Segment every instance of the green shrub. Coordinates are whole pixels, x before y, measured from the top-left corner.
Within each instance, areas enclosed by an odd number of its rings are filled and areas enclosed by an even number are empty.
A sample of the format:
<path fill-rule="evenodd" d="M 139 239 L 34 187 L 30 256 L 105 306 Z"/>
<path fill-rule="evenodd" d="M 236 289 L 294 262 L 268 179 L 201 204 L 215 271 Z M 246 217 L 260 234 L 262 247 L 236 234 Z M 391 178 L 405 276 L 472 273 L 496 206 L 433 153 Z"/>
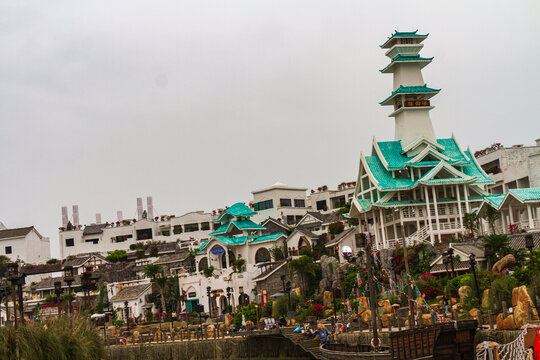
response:
<path fill-rule="evenodd" d="M 502 300 L 506 302 L 508 307 L 512 302 L 512 293 L 513 289 L 519 285 L 517 280 L 511 276 L 503 276 L 494 281 L 493 286 L 493 293 L 495 300 L 496 304 L 502 304 Z"/>
<path fill-rule="evenodd" d="M 287 316 L 288 302 L 289 300 L 287 295 L 284 295 L 275 300 L 275 305 L 273 308 L 272 316 L 277 319 L 281 316 Z M 291 299 L 291 307 L 290 311 L 296 311 L 299 305 L 303 304 L 303 298 L 298 296 L 295 294 L 291 293 L 290 297 Z"/>

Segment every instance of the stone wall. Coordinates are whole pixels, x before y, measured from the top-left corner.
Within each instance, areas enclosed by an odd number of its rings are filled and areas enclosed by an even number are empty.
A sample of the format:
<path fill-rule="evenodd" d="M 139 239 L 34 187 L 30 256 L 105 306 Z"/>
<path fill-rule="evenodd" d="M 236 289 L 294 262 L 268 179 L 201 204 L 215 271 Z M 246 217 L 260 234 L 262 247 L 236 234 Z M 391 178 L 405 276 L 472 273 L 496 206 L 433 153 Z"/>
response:
<path fill-rule="evenodd" d="M 311 359 L 311 356 L 289 340 L 279 335 L 274 336 L 237 338 L 196 341 L 187 341 L 170 343 L 117 346 L 108 347 L 108 360 L 208 360 L 273 359 L 288 359 L 303 360 Z"/>
<path fill-rule="evenodd" d="M 296 286 L 295 282 L 289 278 L 289 269 L 286 264 L 279 269 L 264 280 L 260 281 L 257 281 L 256 286 L 258 294 L 262 294 L 262 290 L 266 290 L 269 297 L 274 294 L 283 292 L 283 283 L 280 276 L 285 275 L 285 283 L 290 280 L 292 284 L 292 288 L 295 288 Z"/>

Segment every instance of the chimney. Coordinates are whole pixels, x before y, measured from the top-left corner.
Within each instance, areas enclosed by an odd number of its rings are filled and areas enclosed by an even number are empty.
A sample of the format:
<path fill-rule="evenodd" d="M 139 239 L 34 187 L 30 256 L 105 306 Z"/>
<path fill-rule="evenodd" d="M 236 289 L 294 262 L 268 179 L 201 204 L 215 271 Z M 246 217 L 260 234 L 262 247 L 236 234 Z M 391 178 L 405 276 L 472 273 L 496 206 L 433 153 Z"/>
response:
<path fill-rule="evenodd" d="M 540 146 L 540 138 L 539 138 L 535 140 L 536 144 L 536 146 Z"/>
<path fill-rule="evenodd" d="M 151 196 L 148 196 L 147 199 L 147 218 L 151 220 L 154 218 L 153 207 L 153 201 Z"/>
<path fill-rule="evenodd" d="M 76 226 L 80 225 L 79 220 L 79 210 L 78 205 L 73 205 L 73 225 Z"/>
<path fill-rule="evenodd" d="M 122 221 L 123 219 L 123 215 L 121 210 L 120 210 L 118 211 L 117 212 L 117 221 Z"/>
<path fill-rule="evenodd" d="M 140 198 L 137 198 L 137 220 L 141 220 L 142 219 L 143 211 L 142 198 L 138 197 Z"/>
<path fill-rule="evenodd" d="M 68 211 L 67 206 L 62 206 L 61 210 L 62 214 L 62 226 L 65 228 L 69 220 L 68 217 Z"/>
<path fill-rule="evenodd" d="M 96 213 L 96 224 L 101 224 L 101 215 L 100 213 Z"/>

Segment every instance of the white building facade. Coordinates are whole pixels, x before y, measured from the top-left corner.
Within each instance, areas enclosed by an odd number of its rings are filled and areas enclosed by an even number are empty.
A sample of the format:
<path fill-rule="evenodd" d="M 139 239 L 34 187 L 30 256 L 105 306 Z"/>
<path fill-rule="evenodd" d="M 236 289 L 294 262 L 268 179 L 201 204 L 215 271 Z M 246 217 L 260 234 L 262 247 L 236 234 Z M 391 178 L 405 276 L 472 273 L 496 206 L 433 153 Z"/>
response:
<path fill-rule="evenodd" d="M 8 229 L 0 230 L 0 254 L 9 257 L 12 261 L 21 260 L 27 263 L 37 264 L 44 263 L 50 259 L 50 242 L 48 237 L 43 237 L 32 225 L 31 227 Z"/>

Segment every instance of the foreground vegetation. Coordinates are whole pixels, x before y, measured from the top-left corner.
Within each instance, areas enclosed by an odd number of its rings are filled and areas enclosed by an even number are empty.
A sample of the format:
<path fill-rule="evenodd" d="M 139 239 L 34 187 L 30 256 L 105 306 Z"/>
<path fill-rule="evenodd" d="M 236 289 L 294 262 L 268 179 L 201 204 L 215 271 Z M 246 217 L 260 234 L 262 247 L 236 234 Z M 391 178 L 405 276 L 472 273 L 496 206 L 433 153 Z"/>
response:
<path fill-rule="evenodd" d="M 28 323 L 19 327 L 19 339 L 21 359 L 30 360 L 96 360 L 105 358 L 105 349 L 103 341 L 94 325 L 88 320 L 81 316 L 74 315 L 72 328 L 68 315 L 57 319 L 41 322 Z M 15 328 L 10 326 L 0 328 L 0 360 L 15 359 Z"/>

